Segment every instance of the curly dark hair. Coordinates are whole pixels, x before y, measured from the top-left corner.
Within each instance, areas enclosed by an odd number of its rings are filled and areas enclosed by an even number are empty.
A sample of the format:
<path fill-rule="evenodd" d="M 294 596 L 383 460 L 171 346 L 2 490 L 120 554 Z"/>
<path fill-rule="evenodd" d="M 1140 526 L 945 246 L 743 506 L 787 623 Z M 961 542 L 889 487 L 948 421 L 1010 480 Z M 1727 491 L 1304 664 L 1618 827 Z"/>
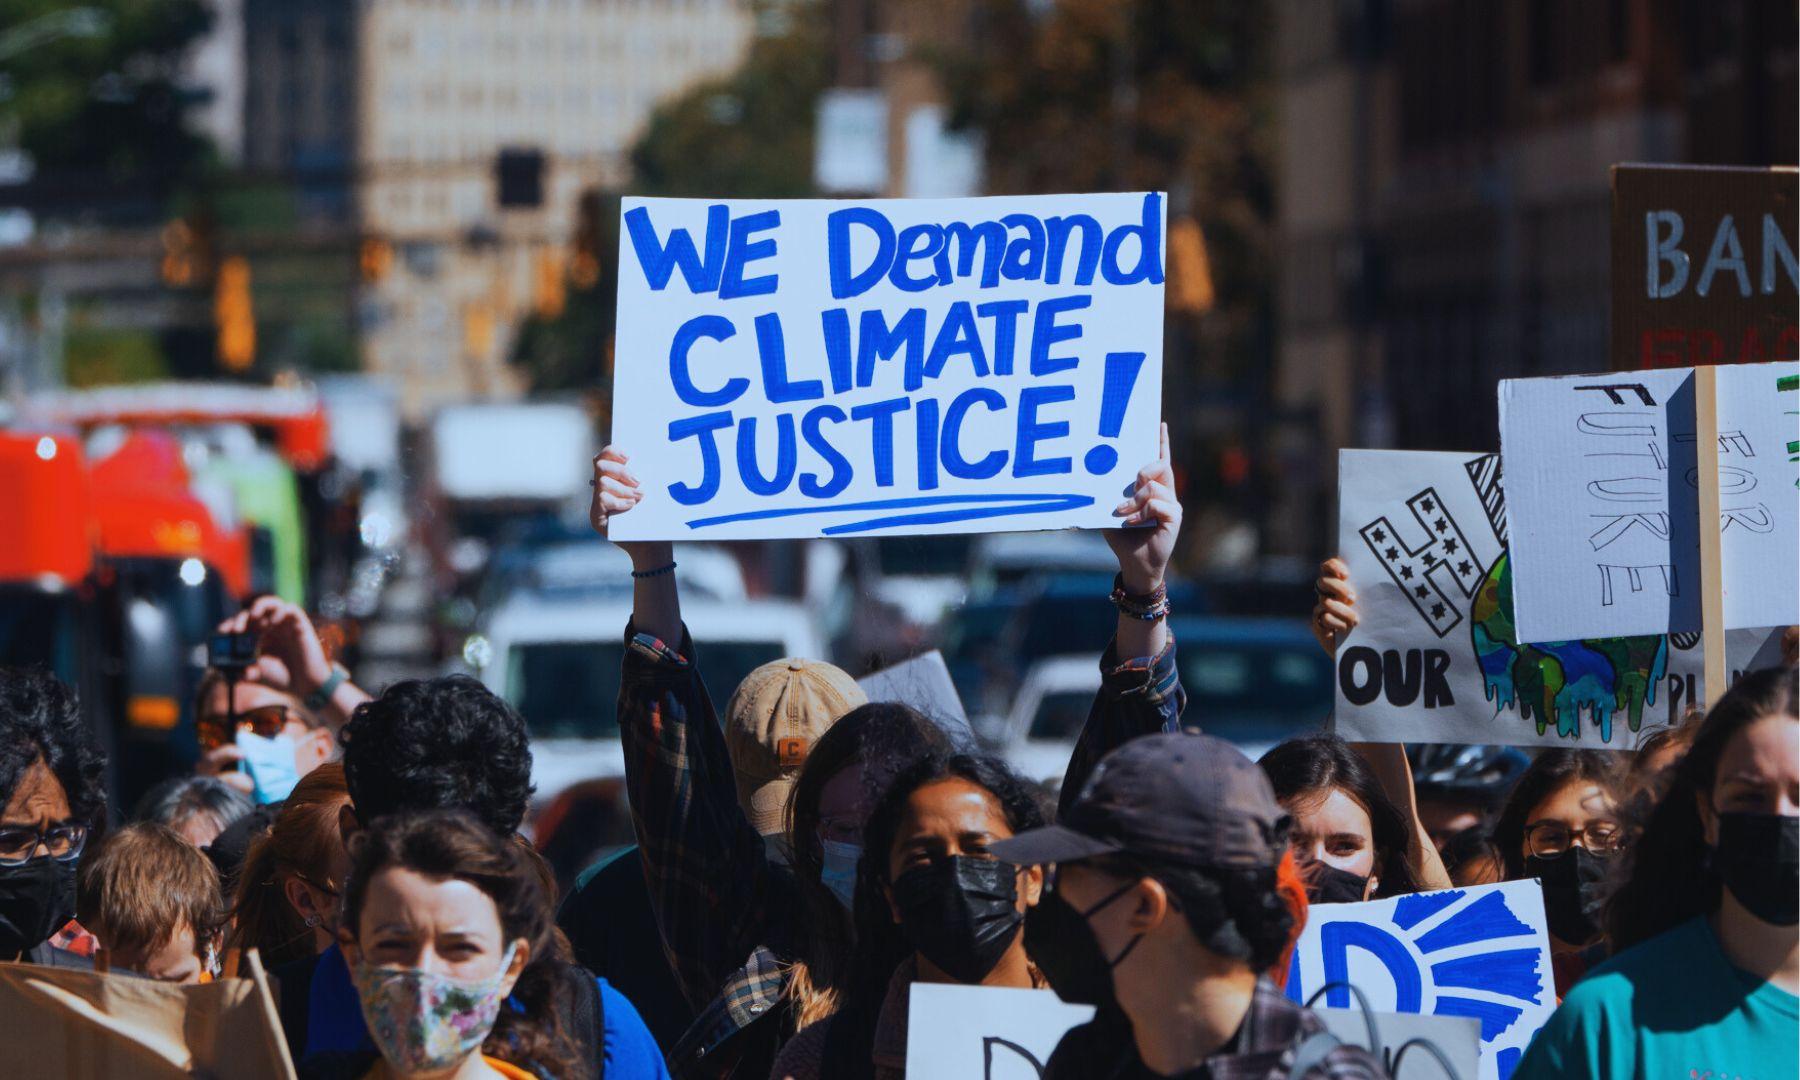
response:
<path fill-rule="evenodd" d="M 464 808 L 500 835 L 512 836 L 523 821 L 533 789 L 530 780 L 532 759 L 525 722 L 518 712 L 480 682 L 466 675 L 402 681 L 389 686 L 381 696 L 358 706 L 340 735 L 347 786 L 356 815 L 365 825 L 387 814 L 450 808 Z"/>
<path fill-rule="evenodd" d="M 1278 801 L 1286 808 L 1338 789 L 1364 808 L 1370 819 L 1378 882 L 1375 897 L 1384 898 L 1418 892 L 1423 887 L 1410 861 L 1412 827 L 1405 814 L 1388 798 L 1367 762 L 1342 739 L 1332 734 L 1318 734 L 1287 740 L 1266 752 L 1258 763 L 1271 782 Z"/>
<path fill-rule="evenodd" d="M 1044 825 L 1048 816 L 1039 790 L 1016 775 L 1003 761 L 986 755 L 934 754 L 913 763 L 895 777 L 873 809 L 863 831 L 864 849 L 859 865 L 855 899 L 855 943 L 839 1005 L 825 1039 L 821 1075 L 855 1080 L 874 1075 L 870 1053 L 880 1012 L 895 970 L 913 951 L 895 923 L 888 900 L 892 849 L 910 796 L 922 787 L 944 780 L 963 780 L 991 794 L 1014 835 Z"/>
<path fill-rule="evenodd" d="M 97 829 L 104 825 L 107 806 L 105 753 L 83 718 L 75 691 L 42 668 L 18 669 L 0 669 L 0 807 L 9 804 L 26 769 L 41 759 L 64 788 L 73 818 Z"/>
<path fill-rule="evenodd" d="M 591 1075 L 590 1063 L 581 1060 L 580 1045 L 561 1019 L 572 1012 L 573 981 L 593 977 L 572 965 L 555 931 L 551 900 L 545 893 L 542 878 L 521 846 L 503 838 L 464 810 L 443 809 L 426 812 L 391 815 L 360 831 L 351 843 L 351 869 L 343 897 L 343 924 L 353 936 L 359 935 L 361 913 L 371 878 L 383 868 L 402 867 L 427 877 L 462 880 L 473 884 L 494 901 L 505 941 L 525 940 L 530 955 L 509 996 L 518 1008 L 503 1008 L 480 1052 L 507 1061 L 537 1075 L 572 1077 Z"/>
<path fill-rule="evenodd" d="M 1622 756 L 1612 751 L 1587 749 L 1553 748 L 1542 752 L 1521 775 L 1493 827 L 1492 840 L 1504 864 L 1506 881 L 1526 878 L 1525 859 L 1526 830 L 1535 809 L 1566 785 L 1577 781 L 1597 784 L 1609 798 L 1617 800 L 1624 771 Z"/>
<path fill-rule="evenodd" d="M 1604 912 L 1605 925 L 1615 954 L 1695 917 L 1716 911 L 1721 901 L 1722 878 L 1712 866 L 1700 811 L 1701 802 L 1712 805 L 1720 760 L 1734 736 L 1757 721 L 1770 716 L 1793 718 L 1800 714 L 1800 677 L 1793 666 L 1749 671 L 1717 701 L 1693 734 L 1691 750 L 1672 769 L 1671 785 L 1651 811 L 1641 833 L 1621 858 L 1616 888 L 1606 901 Z"/>

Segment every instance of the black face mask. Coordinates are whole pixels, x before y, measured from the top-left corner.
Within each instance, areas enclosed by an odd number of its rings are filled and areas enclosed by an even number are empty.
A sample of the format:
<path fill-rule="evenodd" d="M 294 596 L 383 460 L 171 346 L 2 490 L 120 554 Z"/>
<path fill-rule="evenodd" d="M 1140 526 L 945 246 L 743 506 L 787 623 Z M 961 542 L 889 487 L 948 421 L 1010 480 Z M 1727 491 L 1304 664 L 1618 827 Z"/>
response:
<path fill-rule="evenodd" d="M 1757 919 L 1774 926 L 1793 926 L 1800 922 L 1800 818 L 1766 813 L 1724 813 L 1719 816 L 1719 840 L 1713 854 L 1713 864 L 1734 898 Z"/>
<path fill-rule="evenodd" d="M 1111 970 L 1134 950 L 1143 935 L 1135 936 L 1117 958 L 1106 958 L 1087 919 L 1133 888 L 1137 882 L 1131 882 L 1083 912 L 1074 909 L 1057 891 L 1051 890 L 1025 915 L 1025 950 L 1059 997 L 1065 1002 L 1103 1007 L 1113 1002 L 1115 995 Z"/>
<path fill-rule="evenodd" d="M 1542 884 L 1548 929 L 1558 939 L 1571 945 L 1584 945 L 1601 935 L 1597 915 L 1603 898 L 1602 887 L 1606 873 L 1607 861 L 1582 847 L 1573 847 L 1563 855 L 1547 858 L 1528 856 L 1524 863 L 1527 876 L 1538 878 Z"/>
<path fill-rule="evenodd" d="M 1017 908 L 1017 865 L 998 860 L 953 856 L 907 871 L 893 882 L 893 894 L 902 933 L 922 957 L 961 983 L 977 983 L 993 969 L 1017 937 L 1023 917 Z"/>
<path fill-rule="evenodd" d="M 18 866 L 0 868 L 0 957 L 9 959 L 42 944 L 73 917 L 75 864 L 41 856 Z"/>
<path fill-rule="evenodd" d="M 1369 877 L 1343 870 L 1322 862 L 1315 862 L 1304 872 L 1308 902 L 1316 904 L 1361 902 L 1365 899 Z"/>

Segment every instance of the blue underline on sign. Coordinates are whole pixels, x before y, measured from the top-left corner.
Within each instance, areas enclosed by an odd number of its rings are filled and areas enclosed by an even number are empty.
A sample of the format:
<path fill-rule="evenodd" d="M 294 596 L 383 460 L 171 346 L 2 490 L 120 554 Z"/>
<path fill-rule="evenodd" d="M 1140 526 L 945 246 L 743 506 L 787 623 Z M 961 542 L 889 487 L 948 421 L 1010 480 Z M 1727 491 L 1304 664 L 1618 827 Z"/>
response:
<path fill-rule="evenodd" d="M 1093 505 L 1094 497 L 1070 493 L 1018 493 L 929 496 L 909 497 L 853 503 L 763 509 L 691 520 L 685 524 L 695 530 L 739 522 L 808 515 L 920 509 L 928 507 L 956 507 L 920 513 L 901 514 L 830 526 L 821 530 L 823 535 L 838 535 L 916 525 L 938 524 L 1007 516 L 1065 511 Z"/>

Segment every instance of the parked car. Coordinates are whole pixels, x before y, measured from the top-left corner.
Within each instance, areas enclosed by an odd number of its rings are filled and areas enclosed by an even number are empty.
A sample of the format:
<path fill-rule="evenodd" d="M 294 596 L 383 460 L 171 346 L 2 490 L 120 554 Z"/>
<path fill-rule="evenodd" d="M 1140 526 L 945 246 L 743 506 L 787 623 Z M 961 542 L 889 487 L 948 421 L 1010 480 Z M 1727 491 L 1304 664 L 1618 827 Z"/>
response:
<path fill-rule="evenodd" d="M 1188 699 L 1185 721 L 1210 734 L 1232 741 L 1253 759 L 1285 739 L 1319 729 L 1329 717 L 1334 701 L 1335 664 L 1320 648 L 1304 619 L 1177 615 L 1169 625 L 1177 643 L 1177 660 Z"/>
<path fill-rule="evenodd" d="M 1230 741 L 1254 759 L 1285 739 L 1319 729 L 1329 715 L 1333 700 L 1334 665 L 1318 646 L 1304 620 L 1290 619 L 1190 616 L 1173 619 L 1170 628 L 1177 642 L 1177 661 L 1188 701 L 1183 723 Z M 1027 669 L 998 738 L 997 751 L 1029 779 L 1055 785 L 1063 774 L 1100 683 L 1098 653 L 1042 657 Z"/>
<path fill-rule="evenodd" d="M 546 593 L 523 589 L 498 605 L 465 655 L 487 685 L 517 707 L 525 718 L 533 743 L 533 779 L 539 800 L 548 800 L 575 783 L 624 775 L 616 712 L 620 682 L 622 635 L 632 610 L 630 591 Z M 741 678 L 760 664 L 786 656 L 820 656 L 821 643 L 810 616 L 799 604 L 767 599 L 725 601 L 696 598 L 683 605 L 686 620 L 705 632 L 696 644 L 702 677 L 715 706 L 721 710 Z"/>
<path fill-rule="evenodd" d="M 1099 652 L 1090 654 L 1054 656 L 1037 661 L 1027 670 L 1002 728 L 997 752 L 1026 779 L 1039 782 L 1053 789 L 1059 786 L 1100 684 Z"/>

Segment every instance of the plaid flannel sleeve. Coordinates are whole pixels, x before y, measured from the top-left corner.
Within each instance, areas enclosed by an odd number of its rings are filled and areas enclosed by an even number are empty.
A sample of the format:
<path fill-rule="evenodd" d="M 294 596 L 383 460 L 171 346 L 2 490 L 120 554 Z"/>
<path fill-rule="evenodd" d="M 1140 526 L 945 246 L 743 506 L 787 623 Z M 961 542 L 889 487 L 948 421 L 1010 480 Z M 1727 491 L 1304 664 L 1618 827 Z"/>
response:
<path fill-rule="evenodd" d="M 1109 643 L 1101 659 L 1102 683 L 1072 754 L 1059 797 L 1058 815 L 1065 813 L 1085 783 L 1095 764 L 1110 751 L 1139 735 L 1177 731 L 1186 700 L 1176 663 L 1176 646 L 1172 633 L 1161 652 L 1154 656 L 1119 661 L 1116 641 Z"/>
<path fill-rule="evenodd" d="M 679 649 L 628 626 L 618 711 L 628 796 L 637 837 L 665 950 L 686 996 L 697 1007 L 706 1004 L 764 940 L 773 880 L 762 839 L 742 812 L 722 730 L 698 671 L 692 641 L 684 629 Z"/>

